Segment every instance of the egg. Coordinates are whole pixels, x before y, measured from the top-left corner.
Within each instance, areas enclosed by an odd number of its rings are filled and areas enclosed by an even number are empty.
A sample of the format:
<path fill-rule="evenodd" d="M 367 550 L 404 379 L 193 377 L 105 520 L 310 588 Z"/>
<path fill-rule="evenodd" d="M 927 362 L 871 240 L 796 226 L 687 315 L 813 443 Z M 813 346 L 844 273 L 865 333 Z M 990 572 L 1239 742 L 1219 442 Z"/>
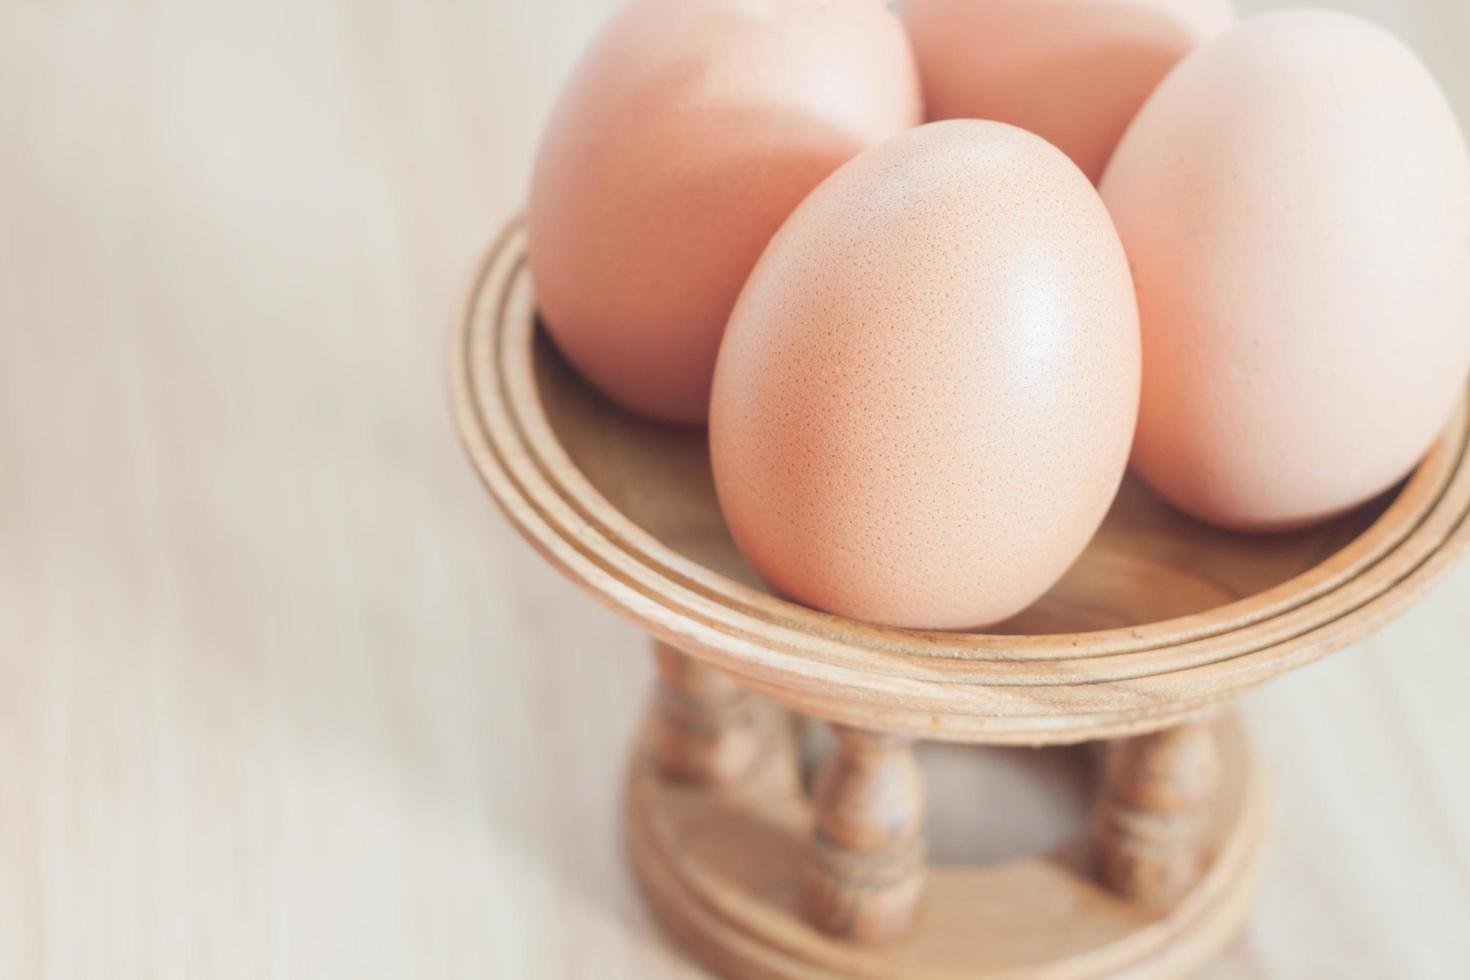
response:
<path fill-rule="evenodd" d="M 1298 10 L 1254 18 L 1191 54 L 1164 81 L 1135 119 L 1100 184 L 1134 269 L 1142 324 L 1144 372 L 1134 466 L 1150 485 L 1180 508 L 1208 521 L 1244 530 L 1288 529 L 1327 518 L 1377 495 L 1404 476 L 1433 442 L 1463 390 L 1470 361 L 1470 160 L 1451 110 L 1422 63 L 1390 34 L 1356 17 Z"/>
<path fill-rule="evenodd" d="M 541 317 L 554 342 L 579 372 L 612 399 L 639 414 L 674 422 L 697 423 L 706 420 L 714 363 L 728 315 L 752 266 L 784 218 L 824 177 L 865 148 L 921 121 L 918 78 L 902 23 L 880 0 L 637 0 L 622 7 L 595 39 L 558 100 L 535 161 L 527 220 L 529 262 Z"/>
<path fill-rule="evenodd" d="M 1038 137 L 1002 123 L 964 120 L 924 125 L 869 150 L 835 172 L 800 205 L 770 242 L 738 300 L 719 354 L 711 405 L 711 453 L 718 498 L 735 543 L 756 571 L 780 594 L 821 609 L 880 624 L 935 629 L 974 627 L 1008 618 L 1044 593 L 1082 552 L 1116 493 L 1126 463 L 1139 394 L 1139 332 L 1134 295 L 1121 243 L 1093 186 L 1065 155 Z"/>
<path fill-rule="evenodd" d="M 1227 28 L 1235 18 L 1231 0 L 906 0 L 903 11 L 919 64 L 928 119 L 979 118 L 1009 122 L 1041 135 L 1069 154 L 1095 182 L 1133 115 L 1172 66 L 1199 43 Z"/>

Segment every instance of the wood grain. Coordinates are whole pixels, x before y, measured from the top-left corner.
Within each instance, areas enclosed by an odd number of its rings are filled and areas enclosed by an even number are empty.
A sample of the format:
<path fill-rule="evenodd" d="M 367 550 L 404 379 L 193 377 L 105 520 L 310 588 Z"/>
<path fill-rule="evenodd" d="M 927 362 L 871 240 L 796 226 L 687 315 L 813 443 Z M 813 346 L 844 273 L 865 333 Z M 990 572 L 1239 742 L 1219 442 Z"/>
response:
<path fill-rule="evenodd" d="M 0 602 L 0 978 L 703 977 L 664 937 L 642 908 L 617 829 L 627 747 L 641 719 L 654 674 L 640 633 L 576 594 L 489 509 L 454 440 L 442 384 L 445 338 L 476 255 L 523 199 L 534 141 L 559 81 L 612 0 L 384 3 L 326 0 L 253 4 L 7 0 L 0 16 Z M 1353 649 L 1281 678 L 1246 699 L 1255 742 L 1273 775 L 1273 862 L 1246 936 L 1211 977 L 1460 978 L 1470 969 L 1470 795 L 1464 691 L 1470 688 L 1470 571 L 1459 570 L 1411 613 Z M 1026 750 L 919 756 L 930 777 L 931 847 L 1013 857 L 1066 828 L 1071 780 L 1054 779 L 1061 755 Z M 1470 7 L 1455 0 L 1337 0 L 1404 35 L 1442 81 L 1463 119 L 1470 118 Z M 980 783 L 994 806 L 968 807 Z"/>

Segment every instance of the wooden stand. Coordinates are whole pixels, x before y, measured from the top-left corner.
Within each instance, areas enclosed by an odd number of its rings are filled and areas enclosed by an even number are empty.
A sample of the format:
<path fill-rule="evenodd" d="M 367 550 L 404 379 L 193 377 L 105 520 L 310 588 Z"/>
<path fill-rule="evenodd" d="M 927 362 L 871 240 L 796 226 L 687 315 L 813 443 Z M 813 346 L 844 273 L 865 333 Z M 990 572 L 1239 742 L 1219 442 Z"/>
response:
<path fill-rule="evenodd" d="M 990 867 L 925 867 L 920 826 L 923 790 L 907 739 L 843 730 L 809 797 L 802 791 L 790 726 L 772 725 L 781 736 L 734 782 L 691 783 L 661 772 L 655 727 L 637 753 L 629 778 L 627 823 L 634 865 L 649 899 L 673 934 L 722 974 L 746 977 L 1178 976 L 1210 955 L 1231 937 L 1250 906 L 1262 850 L 1265 807 L 1239 726 L 1229 721 L 1198 723 L 1112 744 L 1093 833 L 1047 854 Z M 1198 752 L 1208 760 L 1201 768 L 1189 761 Z"/>
<path fill-rule="evenodd" d="M 1244 736 L 1222 707 L 1235 694 L 1360 638 L 1410 606 L 1470 543 L 1470 465 L 1463 405 L 1434 450 L 1402 486 L 1336 521 L 1292 534 L 1252 538 L 1209 528 L 1176 513 L 1129 479 L 1097 536 L 1064 579 L 1029 610 L 984 634 L 922 633 L 869 626 L 793 605 L 765 592 L 732 545 L 715 501 L 703 431 L 654 426 L 607 405 L 568 371 L 537 327 L 521 232 L 513 225 L 492 250 L 472 290 L 452 360 L 455 406 L 466 448 L 493 496 L 528 540 L 576 583 L 653 634 L 660 682 L 629 776 L 627 828 L 634 866 L 649 900 L 671 932 L 721 974 L 748 977 L 1075 977 L 1180 975 L 1210 956 L 1232 935 L 1247 912 L 1262 848 L 1265 805 Z M 922 837 L 927 795 L 912 750 L 916 739 L 1032 745 L 1098 742 L 1094 819 L 1086 835 L 1046 854 L 986 867 L 932 865 Z M 808 785 L 799 770 L 792 715 L 828 721 L 837 744 Z"/>

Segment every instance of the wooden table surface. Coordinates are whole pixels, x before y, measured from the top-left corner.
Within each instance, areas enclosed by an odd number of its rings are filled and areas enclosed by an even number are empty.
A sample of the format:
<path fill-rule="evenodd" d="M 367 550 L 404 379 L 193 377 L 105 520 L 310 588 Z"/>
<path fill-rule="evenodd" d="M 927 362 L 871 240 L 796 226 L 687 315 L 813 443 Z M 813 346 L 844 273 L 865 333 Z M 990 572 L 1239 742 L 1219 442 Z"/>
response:
<path fill-rule="evenodd" d="M 621 768 L 651 677 L 642 637 L 558 578 L 500 519 L 460 455 L 447 409 L 444 358 L 449 322 L 476 254 L 522 198 L 535 139 L 557 85 L 611 0 L 236 4 L 0 0 L 0 824 L 0 977 L 681 977 L 701 974 L 665 942 L 639 903 L 624 860 L 618 815 Z M 1249 930 L 1211 977 L 1466 977 L 1470 968 L 1470 566 L 1375 639 L 1259 691 L 1245 705 L 1276 785 L 1275 850 L 1271 875 Z M 1076 823 L 1082 803 L 1061 758 L 1010 753 L 969 768 L 951 750 L 925 758 L 948 802 L 933 824 L 939 854 L 953 858 L 1021 853 Z M 1358 0 L 1337 5 L 1369 13 L 1412 41 L 1470 120 L 1470 5 L 1460 0 Z"/>

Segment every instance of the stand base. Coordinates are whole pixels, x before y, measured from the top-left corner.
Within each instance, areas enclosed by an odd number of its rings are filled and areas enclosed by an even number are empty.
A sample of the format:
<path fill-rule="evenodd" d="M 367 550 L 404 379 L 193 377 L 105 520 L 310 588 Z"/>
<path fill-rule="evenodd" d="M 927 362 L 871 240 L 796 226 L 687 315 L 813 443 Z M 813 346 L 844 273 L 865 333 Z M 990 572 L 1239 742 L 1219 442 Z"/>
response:
<path fill-rule="evenodd" d="M 932 866 L 915 925 L 901 940 L 868 946 L 833 938 L 810 926 L 800 913 L 801 875 L 810 839 L 810 807 L 800 786 L 794 734 L 785 714 L 771 708 L 760 721 L 770 727 L 770 747 L 740 778 L 710 786 L 662 778 L 644 738 L 635 755 L 627 793 L 627 824 L 633 863 L 646 896 L 664 925 L 703 962 L 724 976 L 754 978 L 815 978 L 1104 977 L 1169 977 L 1181 975 L 1213 956 L 1238 931 L 1253 898 L 1264 838 L 1264 802 L 1244 733 L 1232 721 L 1220 731 L 1221 786 L 1207 843 L 1208 866 L 1200 879 L 1172 909 L 1157 915 L 1124 900 L 1093 881 L 1091 844 L 1082 839 L 1047 855 L 986 867 Z"/>

